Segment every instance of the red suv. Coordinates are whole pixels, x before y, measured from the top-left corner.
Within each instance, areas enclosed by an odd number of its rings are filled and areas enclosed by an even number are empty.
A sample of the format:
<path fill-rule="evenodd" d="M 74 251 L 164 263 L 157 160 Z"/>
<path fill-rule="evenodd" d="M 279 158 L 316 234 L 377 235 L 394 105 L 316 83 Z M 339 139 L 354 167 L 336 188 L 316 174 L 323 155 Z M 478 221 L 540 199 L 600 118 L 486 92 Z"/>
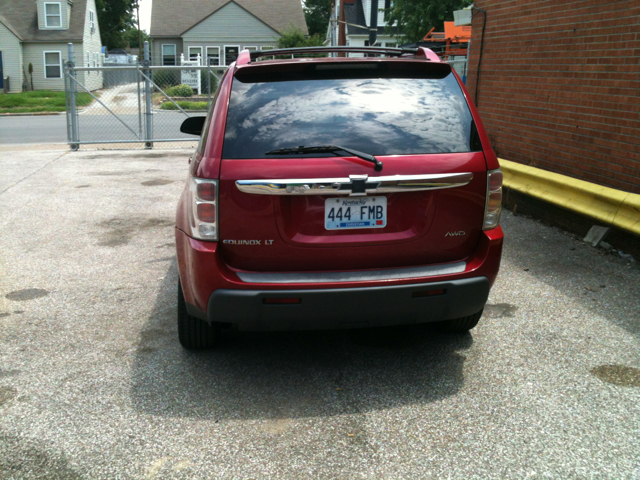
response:
<path fill-rule="evenodd" d="M 502 175 L 477 111 L 458 75 L 429 49 L 321 48 L 242 52 L 223 77 L 208 116 L 187 118 L 180 131 L 202 136 L 191 162 L 189 178 L 177 208 L 176 237 L 180 282 L 178 289 L 178 322 L 180 343 L 187 348 L 206 348 L 216 343 L 221 329 L 231 327 L 246 331 L 352 328 L 436 322 L 449 332 L 467 332 L 478 322 L 499 269 L 503 238 L 500 220 Z M 319 57 L 330 52 L 366 54 L 360 57 Z M 286 57 L 282 59 L 257 61 L 264 55 Z M 300 58 L 300 54 L 315 54 L 313 58 Z"/>

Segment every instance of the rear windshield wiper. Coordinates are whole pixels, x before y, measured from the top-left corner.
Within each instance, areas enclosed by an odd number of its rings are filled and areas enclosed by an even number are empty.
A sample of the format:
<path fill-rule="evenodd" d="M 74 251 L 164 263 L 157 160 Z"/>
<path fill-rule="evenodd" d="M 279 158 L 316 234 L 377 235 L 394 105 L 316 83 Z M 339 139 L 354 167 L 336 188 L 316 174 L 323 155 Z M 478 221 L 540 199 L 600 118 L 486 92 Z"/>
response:
<path fill-rule="evenodd" d="M 372 155 L 357 151 L 349 148 L 336 145 L 321 145 L 319 146 L 304 146 L 285 148 L 266 152 L 266 155 L 290 155 L 301 154 L 324 153 L 335 153 L 343 151 L 357 157 L 375 164 L 374 171 L 381 171 L 383 167 L 383 163 L 377 159 Z"/>

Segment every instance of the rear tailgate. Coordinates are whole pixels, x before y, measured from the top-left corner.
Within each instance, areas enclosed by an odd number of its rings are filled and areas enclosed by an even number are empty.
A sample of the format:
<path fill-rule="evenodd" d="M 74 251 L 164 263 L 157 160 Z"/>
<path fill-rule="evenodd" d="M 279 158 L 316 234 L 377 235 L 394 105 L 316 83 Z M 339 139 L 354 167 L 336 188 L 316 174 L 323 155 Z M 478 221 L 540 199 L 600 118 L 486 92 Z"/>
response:
<path fill-rule="evenodd" d="M 486 170 L 484 156 L 481 152 L 389 158 L 379 157 L 385 164 L 384 172 L 374 172 L 371 167 L 358 165 L 356 159 L 315 159 L 223 160 L 220 184 L 220 213 L 221 251 L 228 265 L 239 269 L 254 271 L 284 271 L 339 270 L 425 265 L 464 259 L 474 251 L 481 231 L 486 189 Z M 375 184 L 376 178 L 383 177 L 448 174 L 472 173 L 472 180 L 466 185 L 436 190 L 396 192 L 380 194 L 370 190 L 367 197 L 330 194 L 325 195 L 271 194 L 244 193 L 238 188 L 237 181 L 271 180 L 348 179 L 350 175 L 368 175 L 368 182 Z M 326 229 L 325 206 L 327 200 L 341 206 L 346 202 L 357 202 L 366 197 L 386 198 L 386 226 L 382 228 L 361 228 L 330 230 Z M 285 169 L 288 176 L 277 175 Z"/>

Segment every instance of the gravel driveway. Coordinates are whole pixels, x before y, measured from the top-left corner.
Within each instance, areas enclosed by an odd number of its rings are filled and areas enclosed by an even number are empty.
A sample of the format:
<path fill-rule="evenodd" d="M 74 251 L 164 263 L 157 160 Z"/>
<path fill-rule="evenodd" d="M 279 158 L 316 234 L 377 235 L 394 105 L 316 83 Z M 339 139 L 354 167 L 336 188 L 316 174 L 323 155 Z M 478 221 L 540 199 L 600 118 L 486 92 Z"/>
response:
<path fill-rule="evenodd" d="M 11 152 L 0 157 L 0 418 L 0 478 L 31 479 L 505 479 L 640 479 L 640 268 L 619 257 L 603 253 L 554 228 L 506 212 L 503 219 L 506 241 L 502 269 L 479 327 L 463 337 L 440 335 L 428 327 L 357 331 L 236 335 L 220 350 L 193 354 L 179 347 L 175 322 L 177 278 L 173 234 L 173 212 L 187 173 L 188 150 L 102 152 Z"/>

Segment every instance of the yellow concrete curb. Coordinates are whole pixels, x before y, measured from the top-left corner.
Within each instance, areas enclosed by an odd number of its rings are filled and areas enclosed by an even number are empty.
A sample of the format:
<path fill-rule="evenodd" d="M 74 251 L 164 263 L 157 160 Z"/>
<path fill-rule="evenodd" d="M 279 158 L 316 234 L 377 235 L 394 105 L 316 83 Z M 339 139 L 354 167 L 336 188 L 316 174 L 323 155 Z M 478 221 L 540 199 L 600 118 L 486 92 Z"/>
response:
<path fill-rule="evenodd" d="M 640 195 L 613 189 L 563 175 L 546 171 L 533 167 L 506 160 L 499 159 L 504 176 L 504 185 L 509 188 L 595 219 L 604 224 L 612 226 L 640 235 Z"/>

